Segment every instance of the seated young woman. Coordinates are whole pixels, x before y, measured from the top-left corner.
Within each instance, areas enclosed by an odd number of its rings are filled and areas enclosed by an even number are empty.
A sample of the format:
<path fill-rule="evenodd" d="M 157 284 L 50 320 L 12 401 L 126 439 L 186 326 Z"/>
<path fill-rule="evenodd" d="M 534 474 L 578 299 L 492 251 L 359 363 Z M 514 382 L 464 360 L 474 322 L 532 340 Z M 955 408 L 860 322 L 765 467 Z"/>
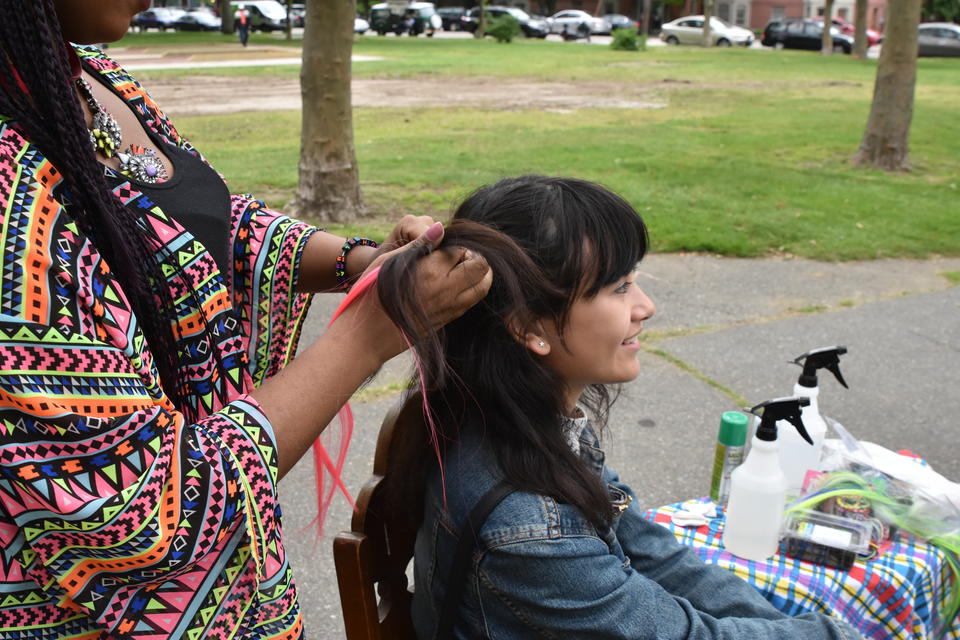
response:
<path fill-rule="evenodd" d="M 595 184 L 575 179 L 530 176 L 504 180 L 476 191 L 457 209 L 443 242 L 482 253 L 495 275 L 488 296 L 458 319 L 435 332 L 419 313 L 415 295 L 399 295 L 415 287 L 412 253 L 384 265 L 377 285 L 383 306 L 414 345 L 425 403 L 423 429 L 398 435 L 399 445 L 392 457 L 397 503 L 420 522 L 415 553 L 413 618 L 419 638 L 615 638 L 646 639 L 859 638 L 847 623 L 821 614 L 785 616 L 736 575 L 704 563 L 667 530 L 643 518 L 630 487 L 605 465 L 599 442 L 617 384 L 631 381 L 639 374 L 638 337 L 656 308 L 634 280 L 635 268 L 647 249 L 647 232 L 637 212 L 622 198 Z M 490 490 L 502 484 L 509 492 L 476 527 L 476 543 L 464 574 L 451 580 L 452 559 L 467 516 Z M 452 629 L 437 629 L 446 611 L 451 613 Z M 462 595 L 448 602 L 446 593 L 462 588 Z"/>

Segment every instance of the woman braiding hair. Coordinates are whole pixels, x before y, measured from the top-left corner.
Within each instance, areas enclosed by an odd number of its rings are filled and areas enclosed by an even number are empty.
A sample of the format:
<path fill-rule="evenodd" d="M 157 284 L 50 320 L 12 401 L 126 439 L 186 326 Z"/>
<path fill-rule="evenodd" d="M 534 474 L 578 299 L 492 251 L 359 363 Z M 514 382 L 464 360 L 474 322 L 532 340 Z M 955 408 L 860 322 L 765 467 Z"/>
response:
<path fill-rule="evenodd" d="M 248 195 L 232 195 L 221 177 L 186 140 L 141 85 L 94 44 L 119 40 L 147 0 L 0 0 L 0 359 L 0 579 L 0 636 L 155 638 L 299 638 L 304 627 L 285 547 L 276 485 L 314 443 L 351 395 L 386 361 L 406 348 L 401 335 L 374 295 L 358 300 L 293 360 L 311 293 L 347 291 L 362 274 L 412 249 L 419 257 L 413 266 L 425 315 L 434 327 L 456 318 L 483 296 L 492 278 L 482 257 L 465 249 L 416 250 L 441 243 L 444 227 L 426 216 L 405 216 L 380 244 L 368 238 L 341 238 L 287 217 Z M 347 450 L 324 470 L 336 476 Z M 320 519 L 333 494 L 324 494 Z"/>

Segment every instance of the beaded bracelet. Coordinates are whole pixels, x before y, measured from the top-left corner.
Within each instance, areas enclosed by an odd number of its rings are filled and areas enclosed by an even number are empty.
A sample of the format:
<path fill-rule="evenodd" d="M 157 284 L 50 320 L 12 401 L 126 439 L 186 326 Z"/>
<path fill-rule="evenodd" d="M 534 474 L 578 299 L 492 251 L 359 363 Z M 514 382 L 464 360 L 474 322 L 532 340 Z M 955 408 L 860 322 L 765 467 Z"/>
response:
<path fill-rule="evenodd" d="M 369 246 L 375 248 L 379 247 L 378 243 L 370 239 L 358 237 L 354 237 L 346 240 L 341 249 L 341 252 L 336 259 L 335 268 L 335 274 L 338 290 L 345 291 L 349 290 L 350 284 L 347 273 L 346 264 L 347 255 L 355 246 Z"/>

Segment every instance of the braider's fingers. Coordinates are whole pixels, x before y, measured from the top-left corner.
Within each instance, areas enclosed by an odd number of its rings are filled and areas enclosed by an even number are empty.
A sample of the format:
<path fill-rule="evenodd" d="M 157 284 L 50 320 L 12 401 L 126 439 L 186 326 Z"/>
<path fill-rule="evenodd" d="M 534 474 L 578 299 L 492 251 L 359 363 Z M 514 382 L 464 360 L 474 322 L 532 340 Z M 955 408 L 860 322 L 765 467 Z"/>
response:
<path fill-rule="evenodd" d="M 485 258 L 481 255 L 475 252 L 469 250 L 465 250 L 458 257 L 457 262 L 451 271 L 451 273 L 459 276 L 463 282 L 463 288 L 460 293 L 475 289 L 486 280 L 486 285 L 481 287 L 484 295 L 489 288 L 489 286 L 492 281 L 492 272 Z"/>
<path fill-rule="evenodd" d="M 395 250 L 405 248 L 422 237 L 432 226 L 436 224 L 431 216 L 415 216 L 408 214 L 402 217 L 380 245 L 374 255 L 374 261 L 382 256 L 388 255 Z M 440 237 L 443 235 L 441 230 Z"/>
<path fill-rule="evenodd" d="M 405 242 L 401 247 L 387 240 L 381 245 L 375 257 L 368 266 L 368 269 L 382 264 L 396 253 L 401 251 L 418 250 L 429 255 L 442 240 L 444 233 L 442 223 L 436 222 L 424 228 L 426 229 L 411 241 Z"/>
<path fill-rule="evenodd" d="M 402 219 L 399 231 L 400 239 L 402 244 L 415 240 L 426 232 L 435 222 L 431 216 L 424 215 L 420 216 L 407 215 Z"/>
<path fill-rule="evenodd" d="M 429 230 L 436 224 L 432 217 L 428 216 L 415 216 L 407 214 L 403 217 L 390 233 L 387 239 L 387 243 L 393 248 L 402 247 L 410 243 L 418 240 Z M 442 232 L 440 235 L 442 239 Z"/>
<path fill-rule="evenodd" d="M 471 279 L 472 284 L 458 293 L 455 299 L 456 306 L 461 309 L 454 317 L 458 317 L 476 304 L 487 295 L 493 282 L 493 272 L 489 267 L 484 264 L 482 268 L 474 266 L 470 267 L 474 272 L 474 274 L 480 273 L 480 279 Z"/>
<path fill-rule="evenodd" d="M 492 282 L 492 273 L 487 262 L 483 256 L 461 247 L 440 250 L 422 261 L 430 270 L 430 275 L 425 279 L 431 283 L 424 292 L 427 298 L 431 301 L 429 314 L 435 327 L 439 327 L 462 315 L 486 295 Z"/>

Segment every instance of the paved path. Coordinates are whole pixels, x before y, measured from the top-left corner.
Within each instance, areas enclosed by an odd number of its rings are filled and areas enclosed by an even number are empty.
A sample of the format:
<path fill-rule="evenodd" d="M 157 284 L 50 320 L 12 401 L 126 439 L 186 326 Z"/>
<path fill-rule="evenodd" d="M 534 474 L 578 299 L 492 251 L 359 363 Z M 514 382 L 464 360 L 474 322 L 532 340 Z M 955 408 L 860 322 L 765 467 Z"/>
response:
<path fill-rule="evenodd" d="M 284 46 L 260 45 L 244 47 L 238 44 L 212 43 L 208 46 L 198 45 L 191 47 L 174 47 L 167 49 L 160 47 L 113 47 L 107 52 L 122 64 L 128 71 L 251 67 L 279 65 L 300 65 L 302 61 L 299 49 Z M 353 55 L 352 62 L 366 62 L 383 60 L 376 56 Z"/>

